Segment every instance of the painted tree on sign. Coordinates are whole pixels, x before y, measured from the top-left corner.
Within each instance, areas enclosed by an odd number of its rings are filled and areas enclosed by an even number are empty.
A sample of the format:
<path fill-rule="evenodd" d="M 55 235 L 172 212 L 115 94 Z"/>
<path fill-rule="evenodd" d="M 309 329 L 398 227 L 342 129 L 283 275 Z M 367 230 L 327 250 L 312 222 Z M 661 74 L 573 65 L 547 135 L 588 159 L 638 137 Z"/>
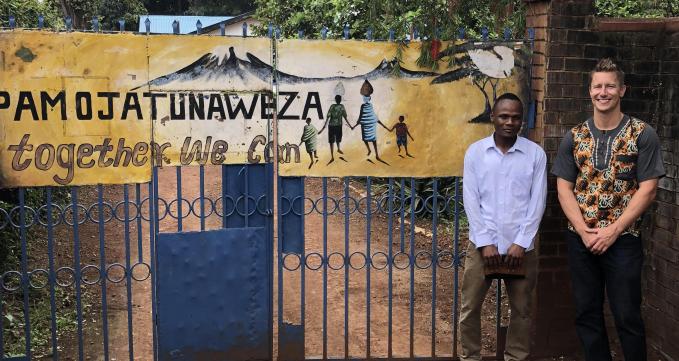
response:
<path fill-rule="evenodd" d="M 484 96 L 485 104 L 483 111 L 477 116 L 471 119 L 471 123 L 490 122 L 491 105 L 497 98 L 498 85 L 501 79 L 509 77 L 515 65 L 524 68 L 529 65 L 523 63 L 523 57 L 514 58 L 513 54 L 514 50 L 506 45 L 498 44 L 486 44 L 478 45 L 469 42 L 457 45 L 451 43 L 448 48 L 441 52 L 436 61 L 447 61 L 449 67 L 453 69 L 435 78 L 431 84 L 442 84 L 461 80 L 468 77 Z M 520 48 L 517 52 L 524 52 Z"/>

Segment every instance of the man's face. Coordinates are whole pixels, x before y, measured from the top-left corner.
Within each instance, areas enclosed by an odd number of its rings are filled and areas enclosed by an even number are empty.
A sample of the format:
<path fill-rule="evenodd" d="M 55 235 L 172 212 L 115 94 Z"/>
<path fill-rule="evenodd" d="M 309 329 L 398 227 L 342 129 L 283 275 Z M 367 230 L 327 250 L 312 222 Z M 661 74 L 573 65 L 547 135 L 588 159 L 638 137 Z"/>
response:
<path fill-rule="evenodd" d="M 624 96 L 626 89 L 625 85 L 620 84 L 616 72 L 593 72 L 589 91 L 593 106 L 596 112 L 607 113 L 614 111 L 619 111 L 620 107 L 620 99 Z"/>
<path fill-rule="evenodd" d="M 495 130 L 495 134 L 501 137 L 512 138 L 517 136 L 521 128 L 523 116 L 522 111 L 522 107 L 520 103 L 514 100 L 505 99 L 496 104 L 491 115 Z"/>

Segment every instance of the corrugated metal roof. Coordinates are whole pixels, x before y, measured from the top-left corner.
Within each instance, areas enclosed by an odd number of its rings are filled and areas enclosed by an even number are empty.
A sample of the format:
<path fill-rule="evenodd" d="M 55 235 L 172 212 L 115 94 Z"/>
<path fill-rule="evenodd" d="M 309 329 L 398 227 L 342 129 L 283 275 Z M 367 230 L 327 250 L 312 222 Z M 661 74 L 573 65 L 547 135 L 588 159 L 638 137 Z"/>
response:
<path fill-rule="evenodd" d="M 179 21 L 180 29 L 180 34 L 186 34 L 196 30 L 196 24 L 198 20 L 200 20 L 203 28 L 231 19 L 234 16 L 190 16 L 168 15 L 141 15 L 139 22 L 139 33 L 146 33 L 146 27 L 145 22 L 147 18 L 151 20 L 150 27 L 150 33 L 161 34 L 172 34 L 173 30 L 172 25 L 175 20 Z"/>

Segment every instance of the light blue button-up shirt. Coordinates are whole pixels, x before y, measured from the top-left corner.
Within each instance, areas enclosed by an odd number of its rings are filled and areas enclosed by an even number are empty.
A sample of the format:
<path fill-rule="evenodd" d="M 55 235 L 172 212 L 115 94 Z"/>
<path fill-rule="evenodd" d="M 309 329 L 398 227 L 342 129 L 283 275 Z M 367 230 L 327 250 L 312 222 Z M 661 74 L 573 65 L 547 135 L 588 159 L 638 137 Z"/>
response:
<path fill-rule="evenodd" d="M 477 248 L 489 245 L 496 245 L 500 254 L 506 254 L 512 242 L 528 250 L 534 249 L 534 240 L 545 209 L 547 189 L 546 154 L 539 145 L 521 136 L 505 155 L 496 145 L 492 135 L 472 144 L 466 152 L 464 162 L 463 187 L 464 208 L 468 218 L 470 239 Z"/>

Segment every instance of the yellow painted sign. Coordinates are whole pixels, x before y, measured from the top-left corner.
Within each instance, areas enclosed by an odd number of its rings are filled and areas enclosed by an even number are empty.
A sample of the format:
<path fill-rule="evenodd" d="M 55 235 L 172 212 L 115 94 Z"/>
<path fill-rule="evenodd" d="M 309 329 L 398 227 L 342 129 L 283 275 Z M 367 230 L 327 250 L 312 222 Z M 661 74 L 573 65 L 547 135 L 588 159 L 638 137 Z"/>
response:
<path fill-rule="evenodd" d="M 446 60 L 439 61 L 438 70 L 422 69 L 416 65 L 421 44 L 416 42 L 401 50 L 401 62 L 395 60 L 398 44 L 392 42 L 284 40 L 278 44 L 279 67 L 280 108 L 290 112 L 291 116 L 279 115 L 279 144 L 286 150 L 284 160 L 280 167 L 282 175 L 349 176 L 410 176 L 415 177 L 462 176 L 464 152 L 471 143 L 491 133 L 490 108 L 494 97 L 506 92 L 513 92 L 525 99 L 525 72 L 516 62 L 523 54 L 506 45 L 456 44 L 445 48 L 452 65 Z M 288 161 L 289 147 L 299 146 L 301 162 Z M 524 59 L 519 59 L 519 64 L 528 64 Z"/>
<path fill-rule="evenodd" d="M 523 53 L 505 45 L 458 44 L 445 50 L 450 53 L 435 72 L 416 66 L 420 44 L 414 43 L 402 50 L 401 62 L 394 60 L 398 44 L 354 41 L 276 41 L 259 38 L 164 36 L 10 31 L 0 34 L 0 187 L 129 183 L 149 181 L 153 166 L 190 165 L 217 165 L 227 163 L 256 163 L 272 161 L 276 147 L 281 175 L 316 175 L 435 176 L 460 175 L 464 151 L 469 143 L 491 133 L 487 109 L 494 96 L 511 90 L 521 96 L 526 94 Z M 277 117 L 278 147 L 272 143 L 274 113 Z M 272 61 L 272 46 L 277 46 L 277 62 Z"/>

